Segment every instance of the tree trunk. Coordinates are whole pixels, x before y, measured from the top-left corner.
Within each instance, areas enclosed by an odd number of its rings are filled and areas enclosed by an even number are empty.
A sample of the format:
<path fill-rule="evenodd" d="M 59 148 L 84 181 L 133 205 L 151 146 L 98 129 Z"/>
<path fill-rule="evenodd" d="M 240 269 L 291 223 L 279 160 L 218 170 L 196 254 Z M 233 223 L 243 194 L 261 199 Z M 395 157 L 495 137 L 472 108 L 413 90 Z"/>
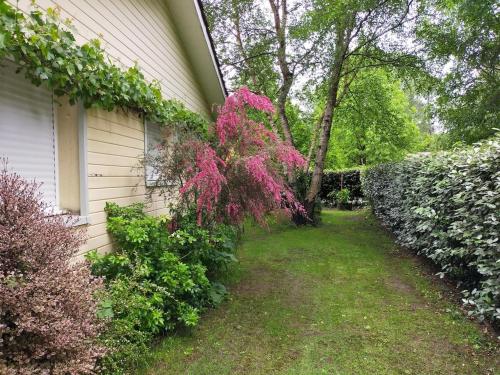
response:
<path fill-rule="evenodd" d="M 291 145 L 293 145 L 293 138 L 290 129 L 288 118 L 286 114 L 286 105 L 288 97 L 294 78 L 293 72 L 290 71 L 286 56 L 286 38 L 287 16 L 287 4 L 286 0 L 281 0 L 281 8 L 279 1 L 277 5 L 273 0 L 268 0 L 274 17 L 274 23 L 278 47 L 277 53 L 279 65 L 282 77 L 282 85 L 281 85 L 277 103 L 278 109 L 278 113 L 285 141 Z"/>
<path fill-rule="evenodd" d="M 292 78 L 287 78 L 283 83 L 278 99 L 278 103 L 277 103 L 280 121 L 285 141 L 291 145 L 294 145 L 293 140 L 288 119 L 286 112 L 286 104 L 289 92 L 292 84 Z M 290 72 L 290 76 L 293 77 L 293 76 Z"/>
<path fill-rule="evenodd" d="M 316 148 L 317 145 L 319 132 L 323 121 L 324 116 L 324 112 L 323 112 L 320 117 L 314 129 L 313 134 L 313 138 L 311 141 L 309 148 L 308 153 L 304 167 L 304 172 L 308 172 L 312 158 L 313 152 Z"/>
<path fill-rule="evenodd" d="M 353 27 L 352 22 L 340 29 L 337 35 L 335 54 L 331 74 L 330 86 L 322 124 L 320 131 L 320 141 L 317 147 L 313 172 L 311 182 L 305 198 L 304 207 L 310 219 L 314 221 L 314 208 L 316 199 L 321 187 L 325 160 L 329 144 L 334 111 L 337 105 L 337 101 L 342 70 L 346 55 L 349 45 L 350 37 Z"/>
<path fill-rule="evenodd" d="M 270 124 L 272 131 L 277 135 L 275 136 L 279 137 L 279 131 L 274 121 L 273 116 L 271 113 L 268 113 L 267 116 L 268 116 L 268 120 Z"/>

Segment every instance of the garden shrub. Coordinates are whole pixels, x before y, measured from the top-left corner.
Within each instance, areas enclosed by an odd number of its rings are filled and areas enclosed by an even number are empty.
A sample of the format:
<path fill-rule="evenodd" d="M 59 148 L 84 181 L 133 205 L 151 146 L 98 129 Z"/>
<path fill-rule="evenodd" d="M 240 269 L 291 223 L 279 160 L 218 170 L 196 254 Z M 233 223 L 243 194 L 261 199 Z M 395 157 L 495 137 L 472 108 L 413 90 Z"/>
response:
<path fill-rule="evenodd" d="M 101 343 L 108 348 L 108 354 L 100 360 L 99 366 L 102 374 L 124 374 L 127 368 L 142 361 L 149 348 L 150 343 L 154 336 L 159 319 L 162 315 L 162 311 L 154 292 L 149 283 L 143 283 L 122 276 L 112 280 L 108 285 L 106 292 L 102 294 L 101 308 L 99 312 L 99 317 L 108 319 L 107 328 L 100 338 Z"/>
<path fill-rule="evenodd" d="M 492 139 L 463 150 L 411 156 L 402 162 L 383 164 L 367 170 L 363 178 L 363 187 L 366 195 L 371 202 L 375 213 L 388 228 L 394 233 L 401 244 L 429 258 L 441 267 L 441 276 L 446 275 L 458 281 L 463 290 L 464 297 L 463 302 L 471 308 L 470 313 L 482 319 L 488 317 L 497 325 L 500 320 L 500 248 L 498 239 L 500 230 L 500 136 Z"/>
<path fill-rule="evenodd" d="M 335 205 L 336 197 L 336 193 L 344 189 L 348 189 L 350 193 L 350 200 L 359 201 L 364 197 L 361 184 L 361 173 L 359 169 L 352 170 L 338 171 L 324 170 L 321 189 L 319 195 L 321 199 L 325 204 L 333 206 Z"/>
<path fill-rule="evenodd" d="M 337 191 L 333 191 L 327 196 L 332 199 L 337 207 L 341 209 L 346 209 L 351 208 L 352 210 L 352 206 L 349 205 L 351 197 L 351 194 L 348 188 L 342 188 L 341 190 Z"/>
<path fill-rule="evenodd" d="M 92 373 L 97 359 L 104 354 L 104 348 L 97 344 L 97 336 L 101 333 L 102 323 L 97 317 L 98 304 L 96 293 L 101 291 L 102 280 L 91 276 L 88 264 L 71 262 L 71 258 L 75 255 L 84 239 L 83 233 L 78 229 L 69 227 L 67 219 L 60 215 L 47 216 L 48 208 L 41 199 L 38 184 L 26 181 L 16 174 L 9 173 L 5 166 L 0 173 L 0 374 L 81 374 Z"/>
<path fill-rule="evenodd" d="M 170 236 L 170 249 L 177 254 L 185 261 L 189 263 L 201 263 L 206 267 L 208 276 L 212 279 L 216 278 L 221 270 L 226 271 L 229 264 L 235 262 L 236 258 L 234 254 L 238 235 L 237 227 L 220 223 L 213 222 L 204 227 L 200 227 L 197 223 L 197 216 L 195 208 L 176 214 L 174 220 L 176 229 Z"/>
<path fill-rule="evenodd" d="M 205 227 L 214 222 L 240 224 L 248 217 L 252 217 L 259 223 L 265 226 L 268 215 L 280 212 L 289 216 L 305 212 L 301 204 L 295 197 L 287 176 L 293 174 L 304 166 L 305 161 L 301 154 L 291 145 L 283 141 L 265 125 L 275 110 L 270 99 L 252 92 L 247 87 L 241 87 L 226 99 L 224 105 L 218 108 L 218 115 L 215 123 L 209 125 L 208 131 L 210 138 L 203 140 L 189 132 L 176 132 L 176 142 L 164 142 L 145 158 L 145 164 L 154 170 L 158 177 L 156 181 L 156 192 L 165 197 L 176 196 L 180 199 L 176 205 L 184 209 L 196 206 L 197 222 L 200 227 Z"/>
<path fill-rule="evenodd" d="M 175 224 L 163 216 L 156 217 L 145 215 L 142 203 L 124 207 L 108 202 L 105 209 L 108 216 L 107 227 L 115 242 L 116 247 L 115 252 L 100 256 L 95 250 L 86 257 L 91 261 L 93 274 L 105 277 L 107 289 L 101 298 L 100 316 L 111 319 L 106 332 L 101 336 L 101 340 L 111 351 L 100 363 L 104 373 L 116 374 L 142 360 L 149 343 L 154 336 L 174 329 L 179 326 L 192 327 L 198 323 L 200 311 L 209 306 L 214 306 L 222 301 L 226 293 L 225 288 L 215 280 L 219 270 L 234 260 L 235 233 L 230 226 L 214 225 L 211 230 L 199 228 L 196 223 L 196 213 L 177 217 Z"/>

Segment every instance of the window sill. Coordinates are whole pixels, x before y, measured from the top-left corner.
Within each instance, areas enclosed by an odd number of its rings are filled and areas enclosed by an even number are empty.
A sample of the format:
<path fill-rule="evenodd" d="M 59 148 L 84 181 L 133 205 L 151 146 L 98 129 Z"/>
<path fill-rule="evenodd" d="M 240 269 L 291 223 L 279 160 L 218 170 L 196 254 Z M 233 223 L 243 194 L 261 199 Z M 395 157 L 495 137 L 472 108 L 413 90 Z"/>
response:
<path fill-rule="evenodd" d="M 155 180 L 147 180 L 146 183 L 146 187 L 151 188 L 172 187 L 178 185 L 174 182 L 159 182 Z"/>
<path fill-rule="evenodd" d="M 70 227 L 75 227 L 90 224 L 90 219 L 88 216 L 70 215 L 64 215 L 67 216 L 71 219 L 67 222 L 67 226 Z"/>
<path fill-rule="evenodd" d="M 90 216 L 84 216 L 76 214 L 60 209 L 56 207 L 49 207 L 46 212 L 46 217 L 55 216 L 63 216 L 65 220 L 67 227 L 73 227 L 90 224 Z"/>

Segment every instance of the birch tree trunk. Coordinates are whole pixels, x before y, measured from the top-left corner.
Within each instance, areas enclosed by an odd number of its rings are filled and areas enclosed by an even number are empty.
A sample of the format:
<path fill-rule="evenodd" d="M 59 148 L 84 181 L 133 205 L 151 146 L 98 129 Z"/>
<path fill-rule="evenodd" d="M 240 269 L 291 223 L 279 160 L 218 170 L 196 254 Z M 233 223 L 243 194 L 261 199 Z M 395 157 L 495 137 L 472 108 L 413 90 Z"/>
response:
<path fill-rule="evenodd" d="M 310 220 L 314 220 L 314 210 L 315 202 L 321 187 L 325 160 L 329 145 L 334 111 L 338 103 L 338 96 L 342 70 L 349 44 L 353 27 L 353 22 L 350 22 L 338 30 L 334 58 L 331 74 L 330 85 L 322 123 L 320 129 L 319 142 L 316 149 L 314 168 L 309 188 L 305 197 L 304 207 Z"/>
<path fill-rule="evenodd" d="M 315 126 L 313 131 L 313 135 L 309 148 L 306 160 L 303 171 L 306 172 L 309 170 L 310 164 L 312 160 L 312 157 L 313 153 L 317 146 L 318 141 L 319 133 L 324 117 L 324 112 L 323 112 L 320 117 Z"/>
<path fill-rule="evenodd" d="M 277 103 L 278 109 L 278 113 L 285 141 L 292 145 L 293 145 L 293 140 L 288 119 L 286 112 L 286 104 L 291 87 L 293 83 L 294 76 L 289 67 L 286 54 L 286 39 L 287 17 L 287 0 L 281 0 L 281 6 L 279 0 L 276 4 L 274 0 L 269 0 L 274 19 L 274 23 L 278 47 L 277 53 L 278 61 L 282 77 L 282 85 L 281 85 Z"/>

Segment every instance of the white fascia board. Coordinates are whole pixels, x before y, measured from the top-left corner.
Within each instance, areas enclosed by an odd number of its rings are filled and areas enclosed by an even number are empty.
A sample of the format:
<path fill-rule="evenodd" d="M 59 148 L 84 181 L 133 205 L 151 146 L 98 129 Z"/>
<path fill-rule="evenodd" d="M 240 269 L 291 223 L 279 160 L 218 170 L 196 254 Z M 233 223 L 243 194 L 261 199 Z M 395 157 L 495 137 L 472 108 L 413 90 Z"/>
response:
<path fill-rule="evenodd" d="M 206 28 L 204 18 L 200 7 L 197 0 L 165 0 L 172 20 L 197 79 L 200 85 L 209 107 L 223 104 L 226 96 L 226 92 L 224 82 L 219 69 L 216 56 L 211 43 L 209 34 Z"/>

